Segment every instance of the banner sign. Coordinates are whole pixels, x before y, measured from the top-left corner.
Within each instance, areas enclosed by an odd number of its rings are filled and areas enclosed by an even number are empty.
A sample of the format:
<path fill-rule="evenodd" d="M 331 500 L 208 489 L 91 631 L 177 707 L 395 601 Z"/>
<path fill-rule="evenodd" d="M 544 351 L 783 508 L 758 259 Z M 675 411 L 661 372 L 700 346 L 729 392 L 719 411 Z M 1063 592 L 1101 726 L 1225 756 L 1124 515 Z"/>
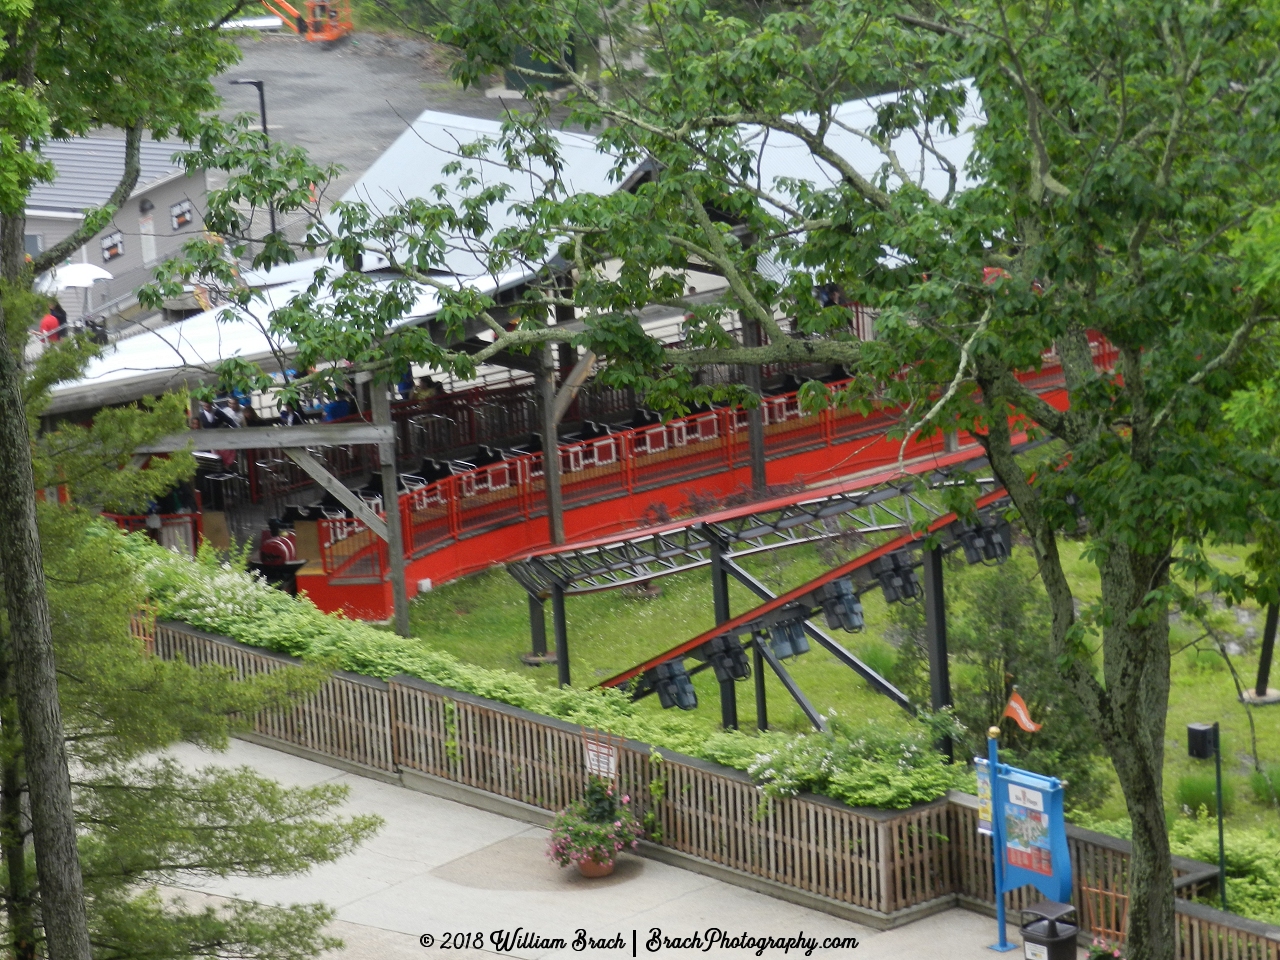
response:
<path fill-rule="evenodd" d="M 1009 891 L 1027 884 L 1033 885 L 1052 901 L 1069 902 L 1071 897 L 1071 867 L 1066 835 L 1061 781 L 1000 764 L 991 787 L 995 822 L 999 827 L 998 846 L 1003 862 L 1003 891 Z"/>
<path fill-rule="evenodd" d="M 978 824 L 977 829 L 979 834 L 992 836 L 992 791 L 989 764 L 985 758 L 974 757 L 974 761 L 977 780 L 978 814 Z"/>

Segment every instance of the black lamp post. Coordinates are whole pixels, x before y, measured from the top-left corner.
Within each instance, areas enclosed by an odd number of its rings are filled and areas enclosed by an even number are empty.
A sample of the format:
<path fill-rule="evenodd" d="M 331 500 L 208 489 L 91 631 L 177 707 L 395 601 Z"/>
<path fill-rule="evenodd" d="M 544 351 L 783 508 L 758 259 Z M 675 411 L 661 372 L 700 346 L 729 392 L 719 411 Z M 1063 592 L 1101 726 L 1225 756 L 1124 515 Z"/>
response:
<path fill-rule="evenodd" d="M 269 138 L 265 100 L 264 81 L 259 79 L 238 79 L 229 81 L 234 85 L 248 85 L 256 87 L 259 98 L 261 128 L 265 139 L 269 142 Z M 271 233 L 276 232 L 276 223 L 274 205 L 269 202 L 268 207 Z"/>
<path fill-rule="evenodd" d="M 1223 827 L 1223 800 L 1220 737 L 1219 724 L 1215 721 L 1213 724 L 1193 723 L 1187 726 L 1189 756 L 1195 759 L 1207 759 L 1211 756 L 1215 759 L 1216 782 L 1216 802 L 1218 825 L 1219 855 L 1219 884 L 1222 909 L 1227 910 L 1227 900 L 1225 866 L 1225 853 Z"/>

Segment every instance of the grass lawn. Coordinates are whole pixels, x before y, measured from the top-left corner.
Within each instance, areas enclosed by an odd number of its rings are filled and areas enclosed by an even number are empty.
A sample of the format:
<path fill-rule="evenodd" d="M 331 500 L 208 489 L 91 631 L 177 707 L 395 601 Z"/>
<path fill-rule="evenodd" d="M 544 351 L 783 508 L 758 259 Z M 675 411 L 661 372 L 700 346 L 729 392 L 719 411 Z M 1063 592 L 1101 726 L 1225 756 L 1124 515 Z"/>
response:
<path fill-rule="evenodd" d="M 709 571 L 704 569 L 662 578 L 663 595 L 652 600 L 629 597 L 619 590 L 570 597 L 566 600 L 572 681 L 576 685 L 590 685 L 696 635 L 714 624 Z M 1177 815 L 1176 790 L 1180 776 L 1212 769 L 1212 763 L 1187 759 L 1185 727 L 1191 721 L 1222 723 L 1225 772 L 1232 782 L 1236 801 L 1230 819 L 1239 826 L 1276 825 L 1276 810 L 1255 801 L 1249 783 L 1252 750 L 1246 709 L 1238 700 L 1229 670 L 1210 641 L 1174 654 L 1166 750 L 1166 802 L 1171 815 Z M 471 663 L 519 671 L 550 687 L 557 681 L 554 667 L 526 668 L 518 657 L 530 648 L 527 595 L 506 572 L 497 569 L 439 587 L 413 601 L 411 617 L 413 632 L 431 647 L 446 650 Z M 785 664 L 816 708 L 895 724 L 908 722 L 905 713 L 815 644 L 811 652 Z M 809 580 L 850 554 L 823 557 L 814 546 L 801 546 L 748 558 L 743 564 L 777 593 Z M 863 595 L 867 630 L 857 635 L 838 633 L 836 638 L 878 670 L 887 669 L 895 652 L 883 636 L 890 616 L 879 590 Z M 1214 623 L 1245 649 L 1231 658 L 1246 687 L 1253 685 L 1263 616 L 1254 604 L 1215 613 Z M 810 729 L 803 715 L 771 672 L 767 679 L 770 726 L 797 731 Z M 1280 767 L 1280 707 L 1253 708 L 1261 761 Z M 719 697 L 713 674 L 708 670 L 694 677 L 700 708 L 684 715 L 710 731 L 719 725 Z M 1075 543 L 1062 544 L 1074 592 L 1084 602 L 1097 598 L 1096 568 L 1081 559 Z M 754 684 L 737 684 L 740 723 L 745 731 L 755 729 Z M 1176 652 L 1202 635 L 1200 625 L 1174 621 L 1172 645 Z M 757 604 L 753 595 L 731 580 L 731 609 L 737 613 Z M 1123 800 L 1115 789 L 1096 815 L 1108 820 L 1124 816 Z M 1243 551 L 1223 548 L 1216 556 L 1229 569 L 1240 569 Z M 642 709 L 660 710 L 656 696 L 642 700 Z M 1271 684 L 1280 687 L 1280 664 Z"/>

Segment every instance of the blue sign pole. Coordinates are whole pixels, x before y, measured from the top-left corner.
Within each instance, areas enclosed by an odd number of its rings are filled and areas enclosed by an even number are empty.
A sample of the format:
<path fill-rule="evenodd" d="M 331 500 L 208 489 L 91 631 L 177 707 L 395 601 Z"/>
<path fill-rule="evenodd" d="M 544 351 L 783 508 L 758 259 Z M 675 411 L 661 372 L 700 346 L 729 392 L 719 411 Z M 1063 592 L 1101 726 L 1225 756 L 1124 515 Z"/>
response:
<path fill-rule="evenodd" d="M 988 729 L 988 757 L 992 788 L 992 829 L 993 861 L 998 933 L 998 942 L 990 946 L 993 951 L 1006 952 L 1015 949 L 1015 945 L 1008 942 L 1006 932 L 1006 917 L 1003 862 L 1004 846 L 1004 827 L 1003 802 L 998 777 L 998 738 L 1001 730 L 997 725 Z"/>

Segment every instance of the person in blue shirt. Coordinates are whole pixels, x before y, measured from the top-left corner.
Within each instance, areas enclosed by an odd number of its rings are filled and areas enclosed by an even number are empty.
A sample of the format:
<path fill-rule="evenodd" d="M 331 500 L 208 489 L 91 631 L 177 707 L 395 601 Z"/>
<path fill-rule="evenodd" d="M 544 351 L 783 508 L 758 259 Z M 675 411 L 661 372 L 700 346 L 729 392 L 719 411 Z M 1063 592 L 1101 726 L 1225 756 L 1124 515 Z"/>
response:
<path fill-rule="evenodd" d="M 327 423 L 344 418 L 354 413 L 355 409 L 349 394 L 341 390 L 334 398 L 324 406 L 322 420 Z"/>

